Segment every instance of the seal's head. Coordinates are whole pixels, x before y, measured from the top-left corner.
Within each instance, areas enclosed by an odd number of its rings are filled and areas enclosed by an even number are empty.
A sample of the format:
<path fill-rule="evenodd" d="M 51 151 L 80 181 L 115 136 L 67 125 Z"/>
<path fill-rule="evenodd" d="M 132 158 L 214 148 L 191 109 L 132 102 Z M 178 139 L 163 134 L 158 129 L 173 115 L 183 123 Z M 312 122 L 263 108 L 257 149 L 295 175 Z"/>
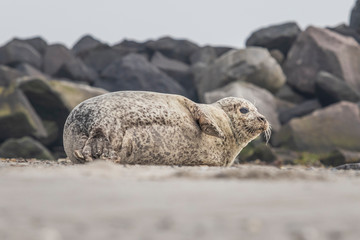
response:
<path fill-rule="evenodd" d="M 251 141 L 263 132 L 265 132 L 265 136 L 267 141 L 270 139 L 271 128 L 269 123 L 264 116 L 259 113 L 257 109 L 252 103 L 245 99 L 241 98 L 232 97 L 228 97 L 220 100 L 215 103 L 219 104 L 224 111 L 228 116 L 236 136 L 243 141 L 245 139 Z"/>

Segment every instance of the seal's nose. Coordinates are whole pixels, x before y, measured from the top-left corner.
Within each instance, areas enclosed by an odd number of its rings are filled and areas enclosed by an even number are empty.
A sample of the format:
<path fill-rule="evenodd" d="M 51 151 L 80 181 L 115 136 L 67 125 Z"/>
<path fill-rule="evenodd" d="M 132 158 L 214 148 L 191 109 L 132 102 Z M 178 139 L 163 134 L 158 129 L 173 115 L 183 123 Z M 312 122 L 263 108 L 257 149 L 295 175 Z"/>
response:
<path fill-rule="evenodd" d="M 262 122 L 265 122 L 266 120 L 264 117 L 260 116 L 258 116 L 257 119 Z"/>

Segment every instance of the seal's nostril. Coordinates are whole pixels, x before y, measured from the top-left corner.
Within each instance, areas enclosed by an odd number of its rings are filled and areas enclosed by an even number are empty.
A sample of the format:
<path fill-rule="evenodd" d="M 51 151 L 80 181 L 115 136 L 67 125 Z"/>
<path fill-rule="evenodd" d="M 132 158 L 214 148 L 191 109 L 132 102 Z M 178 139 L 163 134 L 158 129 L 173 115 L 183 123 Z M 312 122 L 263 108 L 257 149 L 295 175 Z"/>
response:
<path fill-rule="evenodd" d="M 257 117 L 258 120 L 264 122 L 265 122 L 265 118 L 263 117 Z"/>

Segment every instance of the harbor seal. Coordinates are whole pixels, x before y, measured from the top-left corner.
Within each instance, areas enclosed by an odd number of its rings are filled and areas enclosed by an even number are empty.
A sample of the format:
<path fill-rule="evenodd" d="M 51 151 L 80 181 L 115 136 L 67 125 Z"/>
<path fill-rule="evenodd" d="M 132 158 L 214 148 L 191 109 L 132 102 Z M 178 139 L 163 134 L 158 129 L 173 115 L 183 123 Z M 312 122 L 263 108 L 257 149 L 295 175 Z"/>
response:
<path fill-rule="evenodd" d="M 110 160 L 124 164 L 175 165 L 194 165 L 227 166 L 231 165 L 238 154 L 248 143 L 263 132 L 269 133 L 270 129 L 268 121 L 257 110 L 254 105 L 245 99 L 232 97 L 222 99 L 212 104 L 198 104 L 182 96 L 151 92 L 121 91 L 102 95 L 86 100 L 73 109 L 66 121 L 64 128 L 63 140 L 66 154 L 74 163 L 82 163 L 98 159 Z"/>

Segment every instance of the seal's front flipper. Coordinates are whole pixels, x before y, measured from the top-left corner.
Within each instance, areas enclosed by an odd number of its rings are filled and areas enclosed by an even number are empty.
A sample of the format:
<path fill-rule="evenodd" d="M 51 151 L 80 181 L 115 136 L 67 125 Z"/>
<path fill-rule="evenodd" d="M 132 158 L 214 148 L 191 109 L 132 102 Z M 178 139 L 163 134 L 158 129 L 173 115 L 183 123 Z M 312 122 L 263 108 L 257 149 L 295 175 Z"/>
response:
<path fill-rule="evenodd" d="M 187 107 L 192 115 L 194 119 L 198 124 L 201 130 L 206 134 L 220 138 L 224 139 L 224 134 L 218 126 L 213 118 L 207 114 L 205 110 L 202 106 L 189 101 L 187 102 L 186 103 Z"/>

